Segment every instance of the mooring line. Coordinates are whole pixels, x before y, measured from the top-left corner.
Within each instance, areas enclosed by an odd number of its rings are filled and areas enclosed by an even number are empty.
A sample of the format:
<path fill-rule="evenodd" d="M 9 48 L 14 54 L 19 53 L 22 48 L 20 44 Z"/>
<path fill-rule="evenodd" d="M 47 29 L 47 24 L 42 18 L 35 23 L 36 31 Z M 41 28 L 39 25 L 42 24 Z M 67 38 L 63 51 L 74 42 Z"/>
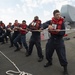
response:
<path fill-rule="evenodd" d="M 6 75 L 12 75 L 17 74 L 22 75 L 32 75 L 32 74 L 22 71 L 20 71 L 20 70 L 13 61 L 11 61 L 1 50 L 0 52 L 12 65 L 18 70 L 16 71 L 10 70 L 6 71 Z M 14 73 L 15 74 L 13 74 L 13 73 Z"/>

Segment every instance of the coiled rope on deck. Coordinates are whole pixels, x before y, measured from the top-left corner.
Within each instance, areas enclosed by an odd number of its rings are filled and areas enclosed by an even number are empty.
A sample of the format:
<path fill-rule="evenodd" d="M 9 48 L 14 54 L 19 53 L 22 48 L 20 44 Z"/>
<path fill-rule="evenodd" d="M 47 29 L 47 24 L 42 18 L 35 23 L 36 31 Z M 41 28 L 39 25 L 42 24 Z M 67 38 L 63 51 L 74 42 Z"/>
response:
<path fill-rule="evenodd" d="M 6 71 L 6 75 L 12 75 L 16 74 L 23 75 L 33 75 L 31 74 L 23 71 L 19 71 L 21 70 L 16 66 L 16 64 L 9 59 L 1 50 L 0 52 L 12 65 L 18 70 L 16 71 L 10 70 Z"/>

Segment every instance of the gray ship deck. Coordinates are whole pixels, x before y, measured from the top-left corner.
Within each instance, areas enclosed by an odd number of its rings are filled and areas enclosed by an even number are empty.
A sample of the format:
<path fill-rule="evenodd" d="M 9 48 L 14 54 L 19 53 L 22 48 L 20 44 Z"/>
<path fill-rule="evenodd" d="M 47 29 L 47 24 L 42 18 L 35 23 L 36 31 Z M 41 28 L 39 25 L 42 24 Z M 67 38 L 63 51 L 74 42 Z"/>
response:
<path fill-rule="evenodd" d="M 51 67 L 45 68 L 42 66 L 47 62 L 44 55 L 44 60 L 41 62 L 37 62 L 38 56 L 37 57 L 37 52 L 35 46 L 32 54 L 30 57 L 25 57 L 25 51 L 24 47 L 21 51 L 17 52 L 14 52 L 15 47 L 11 48 L 9 48 L 9 43 L 6 44 L 2 45 L 0 45 L 0 51 L 1 51 L 7 56 L 18 66 L 20 70 L 30 73 L 33 75 L 63 75 L 62 72 L 63 72 L 63 68 L 60 66 L 58 58 L 55 51 L 55 54 L 54 52 L 53 59 L 53 65 Z M 75 33 L 70 33 L 68 37 L 70 37 L 70 40 L 66 41 L 65 40 L 66 50 L 68 62 L 68 70 L 70 75 L 75 75 L 75 38 L 72 37 L 75 36 Z M 16 70 L 14 66 L 0 53 L 0 75 L 5 75 L 5 72 L 10 69 L 12 70 Z M 43 54 L 45 55 L 45 46 L 47 41 L 42 41 Z"/>

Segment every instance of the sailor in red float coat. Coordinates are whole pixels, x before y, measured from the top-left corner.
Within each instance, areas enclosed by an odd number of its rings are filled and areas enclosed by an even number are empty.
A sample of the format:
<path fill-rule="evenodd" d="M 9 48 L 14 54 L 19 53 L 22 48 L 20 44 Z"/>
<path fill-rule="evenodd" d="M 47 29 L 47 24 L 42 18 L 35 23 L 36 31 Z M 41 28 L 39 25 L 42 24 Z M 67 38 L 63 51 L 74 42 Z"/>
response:
<path fill-rule="evenodd" d="M 29 46 L 29 54 L 26 56 L 30 56 L 32 54 L 33 46 L 35 45 L 37 49 L 39 60 L 38 58 L 38 62 L 41 62 L 43 60 L 43 56 L 42 52 L 41 43 L 40 32 L 37 31 L 35 32 L 31 30 L 39 30 L 41 27 L 41 19 L 40 21 L 38 16 L 35 16 L 33 21 L 30 23 L 29 28 L 32 32 L 32 35 L 30 39 Z"/>
<path fill-rule="evenodd" d="M 14 42 L 17 38 L 20 32 L 18 28 L 19 28 L 20 24 L 19 22 L 18 24 L 18 20 L 15 20 L 15 22 L 13 26 L 12 27 L 12 28 L 14 32 L 12 35 L 11 42 L 10 48 L 11 47 L 13 47 L 13 44 Z M 18 40 L 18 42 L 20 46 L 21 47 L 22 47 L 21 40 Z"/>
<path fill-rule="evenodd" d="M 46 58 L 48 62 L 43 66 L 46 67 L 53 65 L 52 64 L 52 57 L 55 49 L 56 51 L 58 56 L 61 66 L 63 66 L 64 70 L 64 75 L 68 75 L 67 66 L 68 63 L 67 62 L 65 48 L 63 37 L 64 37 L 65 31 L 59 31 L 61 30 L 65 30 L 64 20 L 60 15 L 60 14 L 59 10 L 54 10 L 53 15 L 55 16 L 52 18 L 53 19 L 44 23 L 43 24 L 43 29 L 48 28 L 49 32 L 50 32 L 51 36 L 48 41 L 46 45 Z M 54 31 L 53 32 L 53 30 L 54 30 Z"/>

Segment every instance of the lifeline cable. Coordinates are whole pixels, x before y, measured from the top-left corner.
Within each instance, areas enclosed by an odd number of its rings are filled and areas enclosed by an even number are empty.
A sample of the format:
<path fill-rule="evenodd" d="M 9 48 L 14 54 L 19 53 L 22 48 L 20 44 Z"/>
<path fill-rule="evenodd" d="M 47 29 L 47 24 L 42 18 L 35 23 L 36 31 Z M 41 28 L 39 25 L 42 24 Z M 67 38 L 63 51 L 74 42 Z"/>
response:
<path fill-rule="evenodd" d="M 23 71 L 19 71 L 21 70 L 16 66 L 16 64 L 9 59 L 4 53 L 0 51 L 0 52 L 9 62 L 13 64 L 13 66 L 18 70 L 16 71 L 10 70 L 6 71 L 6 75 L 12 75 L 16 74 L 23 75 L 33 75 L 31 74 Z M 15 74 L 12 74 L 13 73 Z"/>

